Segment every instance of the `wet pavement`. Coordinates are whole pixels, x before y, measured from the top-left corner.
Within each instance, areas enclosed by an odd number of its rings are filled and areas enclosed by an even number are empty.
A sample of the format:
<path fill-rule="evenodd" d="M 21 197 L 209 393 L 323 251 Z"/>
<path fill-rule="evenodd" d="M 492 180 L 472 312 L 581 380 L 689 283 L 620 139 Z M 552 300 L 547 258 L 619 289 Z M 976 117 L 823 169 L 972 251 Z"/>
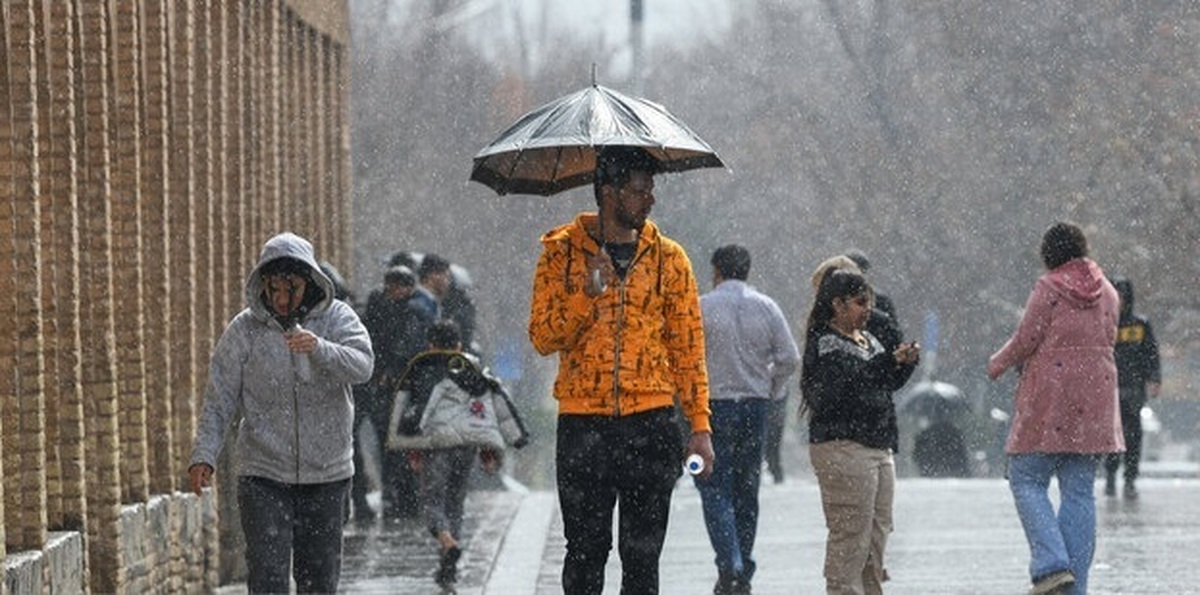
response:
<path fill-rule="evenodd" d="M 344 540 L 344 557 L 341 587 L 345 593 L 372 593 L 413 594 L 440 593 L 433 580 L 433 574 L 438 565 L 437 543 L 419 519 L 379 520 L 369 525 L 355 524 L 348 526 Z M 471 493 L 467 500 L 462 542 L 463 554 L 459 564 L 459 586 L 457 593 L 464 594 L 481 593 L 505 541 L 505 533 L 511 526 L 526 496 L 512 491 L 478 491 Z"/>
<path fill-rule="evenodd" d="M 896 528 L 889 543 L 887 563 L 892 580 L 885 586 L 888 594 L 1018 594 L 1028 592 L 1028 553 L 1005 481 L 998 479 L 945 480 L 899 479 L 895 507 Z M 1098 546 L 1091 578 L 1091 594 L 1200 594 L 1200 479 L 1147 478 L 1139 482 L 1141 498 L 1134 501 L 1103 497 L 1097 484 Z M 545 595 L 561 593 L 559 581 L 564 544 L 554 495 L 546 492 L 478 491 L 468 497 L 458 594 Z M 811 477 L 802 476 L 781 484 L 764 483 L 761 492 L 761 516 L 756 556 L 759 567 L 753 586 L 755 595 L 823 593 L 821 573 L 825 533 L 817 488 Z M 354 526 L 347 530 L 342 588 L 347 593 L 440 594 L 431 576 L 437 565 L 435 543 L 417 520 Z M 676 490 L 669 531 L 661 562 L 661 592 L 665 595 L 710 594 L 717 575 L 702 519 L 699 497 L 690 480 L 683 479 Z M 615 551 L 609 562 L 605 595 L 619 592 L 620 566 Z M 238 593 L 235 587 L 222 589 L 222 593 Z"/>

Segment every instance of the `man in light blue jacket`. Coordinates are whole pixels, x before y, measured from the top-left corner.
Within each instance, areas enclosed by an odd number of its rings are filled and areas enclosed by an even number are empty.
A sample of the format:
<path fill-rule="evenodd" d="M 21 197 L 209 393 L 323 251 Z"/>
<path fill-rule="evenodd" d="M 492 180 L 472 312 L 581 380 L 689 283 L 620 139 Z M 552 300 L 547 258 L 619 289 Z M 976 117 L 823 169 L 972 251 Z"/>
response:
<path fill-rule="evenodd" d="M 751 263 L 749 250 L 735 243 L 717 249 L 712 256 L 714 290 L 699 298 L 704 322 L 705 352 L 710 390 L 712 440 L 715 456 L 711 476 L 694 478 L 701 497 L 707 531 L 715 553 L 718 579 L 713 591 L 715 595 L 749 595 L 756 564 L 753 555 L 758 516 L 758 499 L 767 415 L 772 401 L 786 396 L 785 383 L 798 367 L 801 355 L 778 304 L 746 283 Z"/>
<path fill-rule="evenodd" d="M 237 495 L 246 542 L 247 584 L 250 593 L 288 593 L 290 568 L 299 592 L 336 592 L 340 573 L 344 512 L 354 470 L 352 436 L 354 405 L 350 386 L 369 380 L 374 363 L 369 335 L 351 306 L 334 298 L 333 282 L 320 270 L 309 241 L 286 231 L 268 240 L 245 284 L 246 308 L 233 318 L 216 344 L 211 357 L 210 374 L 188 471 L 194 493 L 210 485 L 227 428 L 234 426 L 238 441 L 235 468 L 228 476 L 237 478 Z"/>

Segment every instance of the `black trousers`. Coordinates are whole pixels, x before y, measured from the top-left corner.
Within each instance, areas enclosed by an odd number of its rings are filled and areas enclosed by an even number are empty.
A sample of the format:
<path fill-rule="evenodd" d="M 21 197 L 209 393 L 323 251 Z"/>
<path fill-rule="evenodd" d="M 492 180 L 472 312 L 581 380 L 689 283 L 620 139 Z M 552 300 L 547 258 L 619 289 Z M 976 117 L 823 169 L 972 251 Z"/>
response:
<path fill-rule="evenodd" d="M 681 474 L 683 446 L 674 408 L 670 407 L 624 417 L 563 415 L 558 418 L 556 456 L 558 493 L 567 549 L 562 574 L 562 586 L 566 595 L 598 595 L 604 590 L 604 570 L 611 547 L 614 509 L 619 505 L 618 546 L 623 571 L 621 595 L 657 594 L 659 585 L 658 564 L 667 528 L 671 497 L 676 481 Z"/>
<path fill-rule="evenodd" d="M 1122 462 L 1126 465 L 1122 476 L 1126 482 L 1131 482 L 1136 480 L 1139 474 L 1140 462 L 1142 451 L 1143 433 L 1140 412 L 1145 403 L 1145 397 L 1137 398 L 1131 398 L 1122 393 L 1120 401 L 1120 408 L 1126 452 L 1122 453 L 1114 453 L 1107 456 L 1105 462 L 1105 467 L 1109 477 L 1114 477 Z"/>
<path fill-rule="evenodd" d="M 781 449 L 786 423 L 789 399 L 783 399 L 771 400 L 767 420 L 764 447 L 764 458 L 775 483 L 780 483 L 783 479 L 783 472 L 781 456 Z"/>
<path fill-rule="evenodd" d="M 364 518 L 370 515 L 370 506 L 367 499 L 369 488 L 368 475 L 366 471 L 366 457 L 363 456 L 365 445 L 362 443 L 360 433 L 365 422 L 372 421 L 371 426 L 374 432 L 374 422 L 368 411 L 366 388 L 362 386 L 354 386 L 355 410 L 353 425 L 353 441 L 355 474 L 352 481 L 351 498 L 356 514 L 359 518 Z"/>
<path fill-rule="evenodd" d="M 247 585 L 249 593 L 287 593 L 289 589 L 289 574 L 294 575 L 297 593 L 336 593 L 340 576 L 344 512 L 351 479 L 319 484 L 286 484 L 259 477 L 243 476 L 238 479 L 238 501 L 242 526 L 246 541 Z"/>

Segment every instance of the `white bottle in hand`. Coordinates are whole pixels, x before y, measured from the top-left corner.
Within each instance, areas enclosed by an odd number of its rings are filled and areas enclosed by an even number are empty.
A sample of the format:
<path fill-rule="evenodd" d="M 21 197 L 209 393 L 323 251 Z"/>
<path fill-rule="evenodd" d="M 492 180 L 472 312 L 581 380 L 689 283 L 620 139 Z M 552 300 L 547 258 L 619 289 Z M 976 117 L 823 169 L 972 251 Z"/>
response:
<path fill-rule="evenodd" d="M 308 353 L 292 352 L 293 366 L 297 376 L 300 381 L 306 383 L 310 382 L 312 378 L 311 373 L 311 367 Z M 298 332 L 303 330 L 299 323 L 295 322 L 288 332 Z"/>

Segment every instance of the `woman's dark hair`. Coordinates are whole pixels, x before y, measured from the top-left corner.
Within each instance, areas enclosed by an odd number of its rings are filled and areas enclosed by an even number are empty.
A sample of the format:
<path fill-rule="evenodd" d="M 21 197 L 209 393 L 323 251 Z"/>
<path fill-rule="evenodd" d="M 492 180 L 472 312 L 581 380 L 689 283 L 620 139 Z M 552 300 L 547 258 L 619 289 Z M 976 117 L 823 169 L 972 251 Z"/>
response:
<path fill-rule="evenodd" d="M 873 290 L 866 278 L 862 274 L 843 269 L 829 269 L 822 279 L 813 303 L 807 322 L 806 336 L 810 336 L 815 332 L 820 332 L 834 315 L 833 302 L 835 298 L 855 297 L 865 294 L 873 297 Z"/>
<path fill-rule="evenodd" d="M 808 318 L 801 373 L 801 389 L 802 401 L 800 411 L 802 415 L 807 415 L 811 409 L 807 387 L 809 378 L 817 359 L 817 342 L 834 315 L 833 301 L 837 298 L 857 297 L 864 294 L 873 297 L 873 290 L 863 274 L 843 269 L 830 268 L 822 278 Z"/>
<path fill-rule="evenodd" d="M 1043 236 L 1041 248 L 1041 257 L 1046 268 L 1052 270 L 1071 260 L 1088 256 L 1088 247 L 1086 238 L 1081 228 L 1073 223 L 1065 222 L 1059 222 L 1049 227 Z"/>

